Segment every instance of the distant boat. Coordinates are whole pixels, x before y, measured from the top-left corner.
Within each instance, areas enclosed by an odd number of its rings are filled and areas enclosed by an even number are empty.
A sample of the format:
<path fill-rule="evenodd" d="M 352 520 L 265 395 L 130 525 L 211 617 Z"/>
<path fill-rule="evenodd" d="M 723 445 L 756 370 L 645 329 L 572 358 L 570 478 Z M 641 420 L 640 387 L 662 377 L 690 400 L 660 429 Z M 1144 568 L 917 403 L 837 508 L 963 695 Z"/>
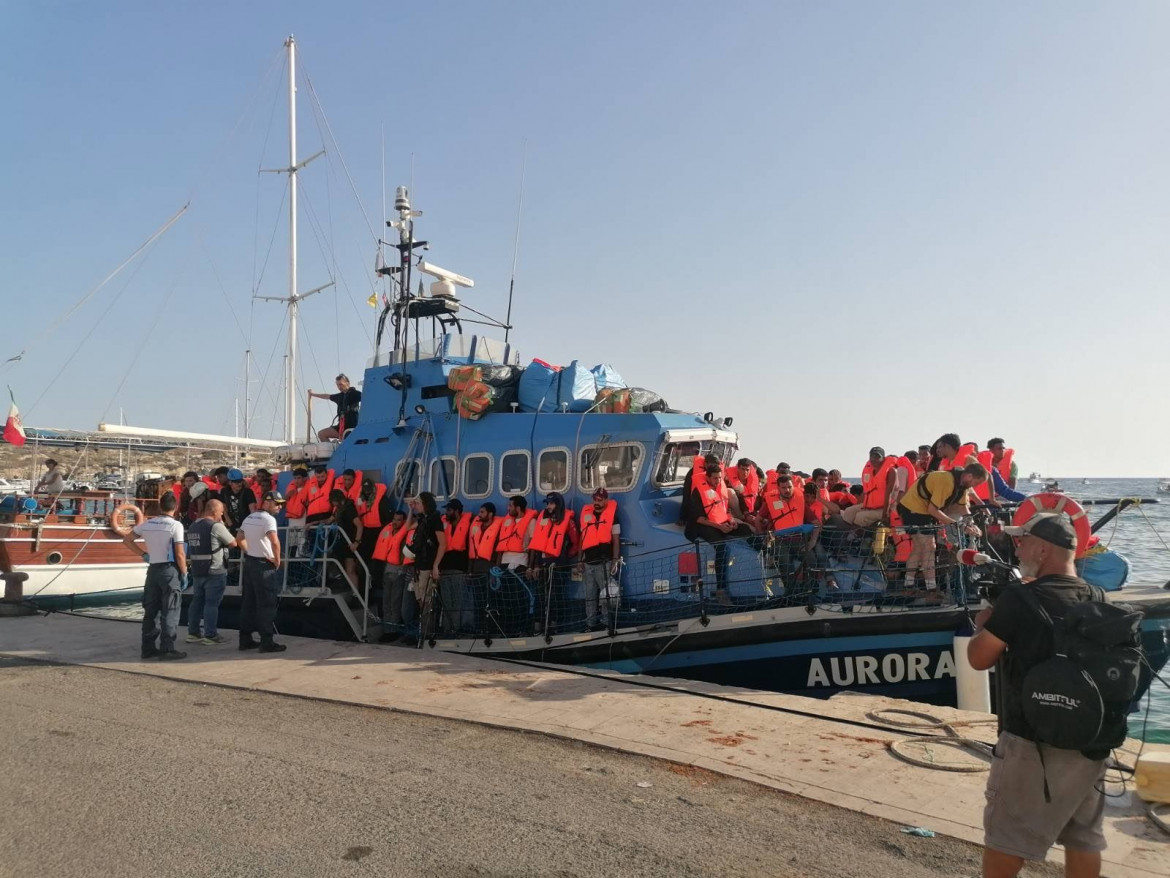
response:
<path fill-rule="evenodd" d="M 1156 489 L 1158 493 L 1170 493 L 1170 480 L 1164 479 L 1158 481 L 1157 489 Z"/>
<path fill-rule="evenodd" d="M 1089 485 L 1090 483 L 1088 479 L 1082 479 L 1081 484 L 1084 485 Z"/>
<path fill-rule="evenodd" d="M 1059 492 L 1061 488 L 1060 484 L 1056 479 L 1045 481 L 1044 486 L 1044 492 Z"/>

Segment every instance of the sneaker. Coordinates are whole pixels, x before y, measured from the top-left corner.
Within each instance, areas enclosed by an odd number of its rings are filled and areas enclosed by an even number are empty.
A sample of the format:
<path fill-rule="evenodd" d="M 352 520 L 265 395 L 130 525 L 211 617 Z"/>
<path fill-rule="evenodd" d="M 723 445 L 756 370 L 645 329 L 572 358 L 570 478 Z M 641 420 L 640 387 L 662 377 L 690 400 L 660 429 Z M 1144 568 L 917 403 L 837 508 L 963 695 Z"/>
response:
<path fill-rule="evenodd" d="M 222 644 L 228 640 L 222 635 L 217 633 L 216 635 L 208 637 L 204 637 L 199 640 L 200 643 L 204 645 L 213 645 Z"/>
<path fill-rule="evenodd" d="M 160 661 L 168 661 L 185 659 L 188 656 L 186 652 L 174 650 L 173 649 L 161 653 L 156 657 Z"/>
<path fill-rule="evenodd" d="M 259 644 L 258 652 L 264 653 L 284 652 L 288 647 L 284 644 L 273 642 Z"/>
<path fill-rule="evenodd" d="M 201 634 L 195 633 L 188 633 L 186 636 L 186 643 L 195 643 L 200 642 L 203 638 Z"/>
<path fill-rule="evenodd" d="M 251 639 L 248 639 L 239 641 L 239 650 L 244 651 L 253 649 L 257 649 L 260 645 L 260 643 Z"/>

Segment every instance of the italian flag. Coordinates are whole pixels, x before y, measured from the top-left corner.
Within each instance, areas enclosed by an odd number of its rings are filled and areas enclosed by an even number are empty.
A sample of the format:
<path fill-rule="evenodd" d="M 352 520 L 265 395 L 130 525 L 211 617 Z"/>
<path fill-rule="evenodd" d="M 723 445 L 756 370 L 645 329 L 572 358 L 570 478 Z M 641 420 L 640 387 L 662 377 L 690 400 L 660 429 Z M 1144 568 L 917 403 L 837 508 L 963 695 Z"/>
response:
<path fill-rule="evenodd" d="M 3 440 L 8 443 L 19 446 L 26 444 L 26 438 L 19 411 L 16 404 L 10 387 L 10 407 L 3 432 Z"/>

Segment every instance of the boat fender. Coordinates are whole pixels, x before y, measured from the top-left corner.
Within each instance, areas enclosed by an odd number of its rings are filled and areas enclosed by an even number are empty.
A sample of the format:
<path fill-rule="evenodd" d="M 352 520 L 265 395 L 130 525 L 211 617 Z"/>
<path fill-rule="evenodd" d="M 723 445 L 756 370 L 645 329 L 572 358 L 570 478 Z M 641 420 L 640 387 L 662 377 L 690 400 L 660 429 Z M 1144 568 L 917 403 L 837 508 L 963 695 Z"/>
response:
<path fill-rule="evenodd" d="M 968 619 L 954 634 L 952 646 L 956 677 L 957 707 L 961 710 L 991 714 L 990 691 L 990 676 L 988 670 L 975 670 L 967 658 L 967 647 L 976 632 Z"/>
<path fill-rule="evenodd" d="M 131 503 L 122 503 L 115 507 L 108 516 L 108 525 L 110 530 L 122 537 L 130 535 L 135 527 L 145 521 L 145 515 L 139 507 Z M 134 519 L 132 524 L 126 524 L 126 515 Z"/>

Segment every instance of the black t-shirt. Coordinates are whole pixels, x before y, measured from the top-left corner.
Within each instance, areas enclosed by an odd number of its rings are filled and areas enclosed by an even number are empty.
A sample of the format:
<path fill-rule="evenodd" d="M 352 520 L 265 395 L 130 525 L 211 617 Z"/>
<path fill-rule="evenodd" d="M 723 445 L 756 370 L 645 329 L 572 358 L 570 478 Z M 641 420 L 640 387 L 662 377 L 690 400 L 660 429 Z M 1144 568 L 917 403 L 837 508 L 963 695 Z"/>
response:
<path fill-rule="evenodd" d="M 250 513 L 250 506 L 257 504 L 255 496 L 249 487 L 244 487 L 238 494 L 229 487 L 222 490 L 219 498 L 225 504 L 226 518 L 229 523 L 229 529 L 238 528 L 242 525 L 243 521 Z"/>
<path fill-rule="evenodd" d="M 414 552 L 416 569 L 429 571 L 433 566 L 437 556 L 439 543 L 438 534 L 442 533 L 444 528 L 441 516 L 437 512 L 423 513 L 416 528 L 410 548 Z"/>
<path fill-rule="evenodd" d="M 357 521 L 359 517 L 355 506 L 353 502 L 347 499 L 338 509 L 336 523 L 345 534 L 350 543 L 355 542 L 357 531 Z"/>
<path fill-rule="evenodd" d="M 330 395 L 329 399 L 337 405 L 338 418 L 343 419 L 347 430 L 357 426 L 359 417 L 359 407 L 362 394 L 355 388 L 351 387 L 346 391 Z"/>
<path fill-rule="evenodd" d="M 1068 607 L 1092 597 L 1091 587 L 1078 577 L 1052 575 L 1037 579 L 1031 583 L 1013 585 L 1006 589 L 995 602 L 993 611 L 984 628 L 1008 645 L 1004 660 L 1005 681 L 1002 723 L 1003 730 L 1031 740 L 1035 740 L 1035 734 L 1024 718 L 1022 698 L 1023 680 L 1029 670 L 1052 655 L 1053 646 L 1051 631 L 1035 611 L 1026 602 L 1019 589 L 1029 588 L 1052 619 L 1063 618 Z"/>

